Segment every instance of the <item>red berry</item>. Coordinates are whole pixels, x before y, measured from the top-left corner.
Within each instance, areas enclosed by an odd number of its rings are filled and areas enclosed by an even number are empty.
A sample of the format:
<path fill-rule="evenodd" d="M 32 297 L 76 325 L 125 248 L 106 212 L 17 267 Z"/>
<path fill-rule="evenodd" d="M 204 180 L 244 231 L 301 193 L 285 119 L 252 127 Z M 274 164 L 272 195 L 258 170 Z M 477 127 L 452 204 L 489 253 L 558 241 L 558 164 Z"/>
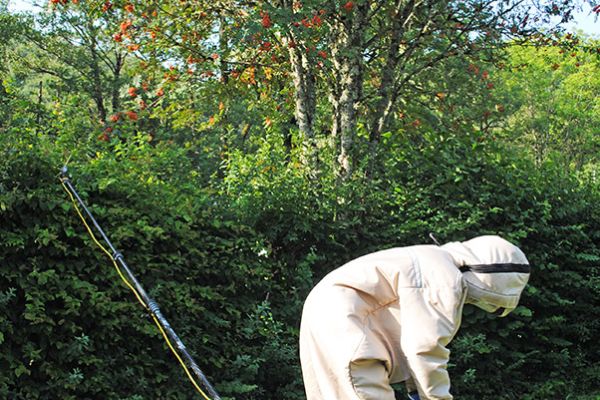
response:
<path fill-rule="evenodd" d="M 262 19 L 261 23 L 264 28 L 270 28 L 272 25 L 270 17 L 268 13 L 266 12 L 261 12 L 261 15 Z"/>
<path fill-rule="evenodd" d="M 120 29 L 121 33 L 125 33 L 133 24 L 131 20 L 126 20 L 120 23 Z"/>

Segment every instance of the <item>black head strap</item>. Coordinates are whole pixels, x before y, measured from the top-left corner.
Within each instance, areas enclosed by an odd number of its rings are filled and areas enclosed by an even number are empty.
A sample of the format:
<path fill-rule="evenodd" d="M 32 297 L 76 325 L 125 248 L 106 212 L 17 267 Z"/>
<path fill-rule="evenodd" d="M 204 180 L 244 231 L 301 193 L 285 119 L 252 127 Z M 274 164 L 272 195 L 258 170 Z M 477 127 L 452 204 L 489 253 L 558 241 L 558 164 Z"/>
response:
<path fill-rule="evenodd" d="M 529 264 L 507 263 L 495 263 L 493 264 L 484 264 L 468 265 L 464 265 L 459 268 L 461 272 L 471 271 L 477 273 L 530 273 L 530 269 L 531 269 Z"/>

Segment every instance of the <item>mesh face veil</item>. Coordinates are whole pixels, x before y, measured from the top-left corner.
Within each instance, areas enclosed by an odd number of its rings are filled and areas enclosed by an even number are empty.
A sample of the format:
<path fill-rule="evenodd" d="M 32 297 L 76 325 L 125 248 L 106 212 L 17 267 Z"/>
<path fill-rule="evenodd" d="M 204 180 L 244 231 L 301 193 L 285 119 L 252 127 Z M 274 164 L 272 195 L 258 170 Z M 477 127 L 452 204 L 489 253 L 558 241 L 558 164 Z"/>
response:
<path fill-rule="evenodd" d="M 465 242 L 460 242 L 449 243 L 443 246 L 452 255 L 463 274 L 463 279 L 467 287 L 467 302 L 475 305 L 484 310 L 501 316 L 505 316 L 515 309 L 519 301 L 522 291 L 527 283 L 530 273 L 529 263 L 522 251 L 516 246 L 497 236 L 480 236 Z"/>
<path fill-rule="evenodd" d="M 468 298 L 467 299 L 466 303 L 471 304 L 485 311 L 493 314 L 499 317 L 504 317 L 514 310 L 514 308 L 510 308 L 500 307 L 496 305 L 492 304 L 480 299 Z"/>

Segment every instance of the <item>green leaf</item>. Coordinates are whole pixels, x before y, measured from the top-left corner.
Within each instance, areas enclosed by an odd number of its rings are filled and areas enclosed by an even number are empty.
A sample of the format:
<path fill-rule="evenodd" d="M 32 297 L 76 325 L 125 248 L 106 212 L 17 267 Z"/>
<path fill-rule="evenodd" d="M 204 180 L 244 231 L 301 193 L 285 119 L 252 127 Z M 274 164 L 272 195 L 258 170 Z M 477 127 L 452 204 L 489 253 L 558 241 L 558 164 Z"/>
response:
<path fill-rule="evenodd" d="M 21 375 L 25 374 L 29 375 L 32 373 L 22 364 L 20 364 L 14 371 L 15 374 L 17 378 L 21 377 Z"/>
<path fill-rule="evenodd" d="M 533 311 L 530 309 L 524 306 L 518 306 L 512 313 L 516 315 L 522 316 L 525 317 L 529 317 L 529 318 L 533 317 Z"/>

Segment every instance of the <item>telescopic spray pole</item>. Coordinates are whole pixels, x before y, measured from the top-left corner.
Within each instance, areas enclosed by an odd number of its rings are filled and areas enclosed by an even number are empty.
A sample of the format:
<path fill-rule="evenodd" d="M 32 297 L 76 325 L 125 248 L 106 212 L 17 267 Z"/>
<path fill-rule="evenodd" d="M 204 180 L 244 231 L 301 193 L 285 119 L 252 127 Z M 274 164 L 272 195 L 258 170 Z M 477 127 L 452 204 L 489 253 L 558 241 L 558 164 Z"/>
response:
<path fill-rule="evenodd" d="M 115 265 L 118 263 L 132 285 L 132 289 L 147 309 L 161 330 L 164 336 L 168 336 L 167 342 L 179 360 L 183 359 L 185 366 L 190 369 L 205 390 L 206 394 L 200 389 L 188 370 L 186 370 L 188 376 L 201 395 L 208 400 L 222 400 L 187 350 L 184 344 L 172 328 L 167 320 L 162 314 L 157 303 L 149 296 L 134 275 L 126 263 L 121 253 L 116 250 L 98 223 L 77 192 L 70 180 L 67 171 L 67 167 L 65 166 L 61 169 L 60 178 L 63 185 L 68 192 L 79 204 L 112 253 L 110 255 Z M 168 339 L 175 343 L 176 350 L 173 348 Z"/>

